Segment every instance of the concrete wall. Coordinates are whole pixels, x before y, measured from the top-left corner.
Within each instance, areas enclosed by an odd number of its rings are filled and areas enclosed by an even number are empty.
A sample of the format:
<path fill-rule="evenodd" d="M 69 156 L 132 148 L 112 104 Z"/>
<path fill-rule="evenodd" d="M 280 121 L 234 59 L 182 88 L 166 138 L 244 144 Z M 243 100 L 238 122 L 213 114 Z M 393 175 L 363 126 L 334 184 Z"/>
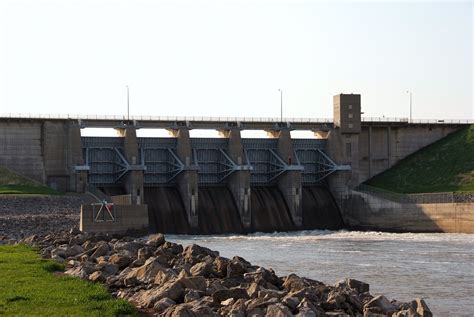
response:
<path fill-rule="evenodd" d="M 42 121 L 26 122 L 6 122 L 2 121 L 0 124 L 0 165 L 4 166 L 20 174 L 33 179 L 42 183 L 46 181 L 43 157 L 42 152 Z"/>
<path fill-rule="evenodd" d="M 362 126 L 361 132 L 359 136 L 359 161 L 358 182 L 361 183 L 393 166 L 402 159 L 436 141 L 459 129 L 459 126 L 434 125 L 409 125 L 399 126 L 387 124 L 385 125 L 377 125 L 367 124 Z"/>
<path fill-rule="evenodd" d="M 115 221 L 97 222 L 93 222 L 93 209 L 92 205 L 81 205 L 80 224 L 80 230 L 86 232 L 97 232 L 115 234 L 115 233 L 120 234 L 129 231 L 143 231 L 147 234 L 149 225 L 148 218 L 148 205 L 114 205 L 115 211 Z"/>
<path fill-rule="evenodd" d="M 63 120 L 50 121 L 46 120 L 42 121 L 35 120 L 30 122 L 20 121 L 0 121 L 0 164 L 17 172 L 22 175 L 33 179 L 50 186 L 55 189 L 63 191 L 74 191 L 76 187 L 74 166 L 83 164 L 82 157 L 82 152 L 79 125 L 71 121 Z"/>
<path fill-rule="evenodd" d="M 452 203 L 418 204 L 398 203 L 368 194 L 355 191 L 351 191 L 349 196 L 341 202 L 342 206 L 342 214 L 345 223 L 349 228 L 363 230 L 390 231 L 395 232 L 435 232 L 458 233 L 474 233 L 474 203 Z"/>

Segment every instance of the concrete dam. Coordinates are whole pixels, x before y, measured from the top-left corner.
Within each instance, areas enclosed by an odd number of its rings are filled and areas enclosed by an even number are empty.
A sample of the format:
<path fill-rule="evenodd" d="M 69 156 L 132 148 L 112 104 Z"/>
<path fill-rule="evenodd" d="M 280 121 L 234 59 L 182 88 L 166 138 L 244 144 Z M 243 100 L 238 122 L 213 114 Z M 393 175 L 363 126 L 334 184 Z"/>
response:
<path fill-rule="evenodd" d="M 133 203 L 148 205 L 150 230 L 168 233 L 191 233 L 214 234 L 233 232 L 276 231 L 289 231 L 303 228 L 312 229 L 320 228 L 340 229 L 343 225 L 337 206 L 328 189 L 325 180 L 329 175 L 339 170 L 348 170 L 349 166 L 338 166 L 325 152 L 326 139 L 291 139 L 288 128 L 273 133 L 278 137 L 265 139 L 241 138 L 239 129 L 224 130 L 222 138 L 191 138 L 187 128 L 177 129 L 172 138 L 140 138 L 136 136 L 136 129 L 128 127 L 123 130 L 122 137 L 81 137 L 84 162 L 83 168 L 88 174 L 88 186 L 93 186 L 112 196 L 134 193 L 130 196 Z"/>
<path fill-rule="evenodd" d="M 0 118 L 0 164 L 61 191 L 90 192 L 114 201 L 117 207 L 107 224 L 104 219 L 97 221 L 99 211 L 89 208 L 89 225 L 103 231 L 112 226 L 117 230 L 133 229 L 141 225 L 149 227 L 151 231 L 170 233 L 199 233 L 206 234 L 285 231 L 307 229 L 339 229 L 345 226 L 345 215 L 351 213 L 350 197 L 353 189 L 369 178 L 389 168 L 405 157 L 467 124 L 460 122 L 409 122 L 405 119 L 361 119 L 361 95 L 343 94 L 334 96 L 334 120 L 293 120 L 225 119 L 133 118 L 98 117 L 70 118 L 24 118 L 18 117 Z M 115 128 L 120 134 L 116 137 L 81 137 L 81 128 Z M 137 137 L 138 129 L 167 129 L 172 137 Z M 189 136 L 192 129 L 211 129 L 219 131 L 220 138 L 196 138 Z M 241 132 L 247 130 L 265 130 L 269 138 L 242 138 Z M 291 131 L 312 131 L 314 138 L 291 138 Z"/>

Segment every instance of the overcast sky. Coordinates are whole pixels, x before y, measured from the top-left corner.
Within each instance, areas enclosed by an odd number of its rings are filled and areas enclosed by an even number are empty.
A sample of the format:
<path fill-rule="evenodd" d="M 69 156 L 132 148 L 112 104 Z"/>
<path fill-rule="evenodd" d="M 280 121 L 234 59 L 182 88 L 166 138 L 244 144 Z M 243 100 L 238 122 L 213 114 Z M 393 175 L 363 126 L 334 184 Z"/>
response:
<path fill-rule="evenodd" d="M 279 117 L 280 113 L 279 88 L 283 89 L 284 117 L 332 117 L 332 95 L 342 93 L 361 93 L 364 116 L 409 117 L 408 89 L 413 92 L 413 118 L 473 118 L 473 2 L 350 2 L 238 0 L 194 1 L 80 0 L 76 1 L 0 0 L 0 113 L 39 113 L 126 114 L 126 85 L 130 86 L 131 115 Z"/>

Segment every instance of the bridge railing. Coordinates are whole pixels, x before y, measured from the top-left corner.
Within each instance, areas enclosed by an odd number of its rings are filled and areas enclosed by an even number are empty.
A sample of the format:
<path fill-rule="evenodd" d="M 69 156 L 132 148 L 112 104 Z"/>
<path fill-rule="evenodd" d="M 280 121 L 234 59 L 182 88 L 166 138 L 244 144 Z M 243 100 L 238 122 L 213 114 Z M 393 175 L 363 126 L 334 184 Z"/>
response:
<path fill-rule="evenodd" d="M 263 117 L 222 117 L 200 116 L 152 116 L 134 115 L 128 116 L 124 115 L 76 114 L 42 114 L 20 113 L 5 113 L 0 114 L 0 118 L 41 119 L 53 119 L 96 120 L 121 120 L 125 121 L 129 120 L 146 121 L 194 121 L 198 122 L 200 121 L 204 122 L 208 121 L 223 122 L 281 122 L 281 118 Z M 286 117 L 282 119 L 285 122 L 320 123 L 333 123 L 333 118 L 306 118 Z"/>
<path fill-rule="evenodd" d="M 381 198 L 400 203 L 422 204 L 437 203 L 453 203 L 457 201 L 455 193 L 451 192 L 427 193 L 408 194 L 398 193 L 362 184 L 355 189 L 360 192 L 364 192 Z"/>
<path fill-rule="evenodd" d="M 221 122 L 268 122 L 277 123 L 283 120 L 278 117 L 222 117 L 200 116 L 152 116 L 134 115 L 130 116 L 122 115 L 79 114 L 44 114 L 22 113 L 2 113 L 0 118 L 25 119 L 57 119 L 90 120 L 110 120 L 125 121 L 129 120 L 146 121 L 187 121 L 204 122 L 208 121 Z M 386 117 L 362 117 L 360 121 L 365 122 L 406 123 L 415 124 L 474 124 L 474 119 L 417 119 L 409 120 L 408 118 Z M 305 123 L 324 123 L 333 124 L 333 118 L 307 118 L 285 117 L 282 122 Z"/>

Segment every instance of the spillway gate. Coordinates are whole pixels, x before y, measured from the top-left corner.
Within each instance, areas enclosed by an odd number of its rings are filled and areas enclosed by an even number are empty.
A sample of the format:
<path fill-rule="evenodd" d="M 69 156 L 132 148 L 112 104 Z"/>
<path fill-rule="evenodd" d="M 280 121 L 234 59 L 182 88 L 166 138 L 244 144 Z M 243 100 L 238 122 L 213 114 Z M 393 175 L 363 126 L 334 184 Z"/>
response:
<path fill-rule="evenodd" d="M 89 167 L 88 182 L 93 185 L 100 187 L 112 186 L 121 182 L 122 177 L 132 170 L 143 170 L 144 180 L 144 185 L 149 187 L 174 184 L 179 174 L 186 170 L 193 170 L 198 172 L 198 184 L 209 185 L 221 184 L 233 173 L 239 171 L 250 171 L 250 182 L 252 186 L 268 185 L 276 182 L 279 176 L 289 171 L 296 171 L 302 174 L 302 185 L 314 185 L 319 183 L 335 171 L 347 169 L 347 167 L 337 165 L 325 152 L 326 139 L 292 139 L 292 145 L 295 159 L 289 162 L 278 154 L 278 139 L 268 139 L 248 138 L 242 139 L 243 155 L 241 162 L 233 160 L 229 153 L 229 138 L 190 138 L 192 154 L 188 162 L 184 162 L 177 153 L 177 138 L 138 138 L 138 157 L 136 162 L 130 162 L 126 159 L 123 137 L 82 137 L 83 156 L 85 161 L 85 165 Z"/>

